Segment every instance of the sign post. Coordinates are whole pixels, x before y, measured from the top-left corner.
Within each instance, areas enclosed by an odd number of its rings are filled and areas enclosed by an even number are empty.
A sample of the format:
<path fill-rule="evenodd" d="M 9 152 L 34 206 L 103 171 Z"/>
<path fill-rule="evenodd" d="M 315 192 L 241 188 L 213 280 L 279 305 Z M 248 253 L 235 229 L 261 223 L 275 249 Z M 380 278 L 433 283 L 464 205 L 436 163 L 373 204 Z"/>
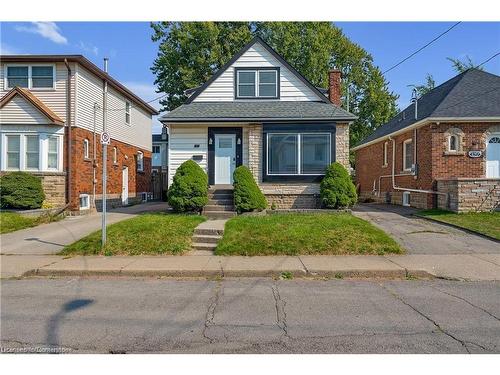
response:
<path fill-rule="evenodd" d="M 107 146 L 110 142 L 109 134 L 105 130 L 101 134 L 101 143 L 103 146 L 103 159 L 102 166 L 103 164 L 102 179 L 102 242 L 102 247 L 104 247 L 106 243 L 107 235 L 106 230 L 107 222 L 106 224 L 107 198 L 106 194 L 107 186 Z"/>

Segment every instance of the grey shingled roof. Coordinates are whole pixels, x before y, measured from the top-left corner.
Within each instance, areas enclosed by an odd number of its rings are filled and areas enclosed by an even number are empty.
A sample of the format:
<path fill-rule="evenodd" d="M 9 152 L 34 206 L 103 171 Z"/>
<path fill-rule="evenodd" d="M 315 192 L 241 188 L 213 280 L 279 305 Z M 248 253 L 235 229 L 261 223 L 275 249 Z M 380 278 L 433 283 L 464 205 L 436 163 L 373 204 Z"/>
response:
<path fill-rule="evenodd" d="M 239 102 L 196 102 L 182 105 L 174 110 L 162 116 L 159 120 L 163 122 L 188 122 L 245 121 L 263 121 L 270 122 L 274 121 L 307 120 L 333 121 L 344 120 L 351 121 L 356 119 L 355 116 L 339 107 L 333 105 L 329 103 L 317 102 L 295 101 L 251 101 Z"/>
<path fill-rule="evenodd" d="M 355 147 L 357 147 L 398 131 L 426 118 L 468 118 L 491 117 L 500 117 L 500 76 L 476 69 L 469 69 L 438 86 L 418 99 L 417 120 L 414 115 L 415 105 L 411 104 L 391 120 L 378 128 Z"/>

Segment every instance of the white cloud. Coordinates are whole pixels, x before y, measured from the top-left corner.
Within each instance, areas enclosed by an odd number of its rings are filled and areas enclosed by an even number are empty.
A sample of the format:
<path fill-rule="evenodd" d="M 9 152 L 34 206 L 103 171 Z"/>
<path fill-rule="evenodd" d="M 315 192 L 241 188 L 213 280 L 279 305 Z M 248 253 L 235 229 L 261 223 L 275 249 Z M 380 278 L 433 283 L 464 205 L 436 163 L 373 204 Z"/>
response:
<path fill-rule="evenodd" d="M 99 51 L 98 47 L 88 43 L 83 43 L 85 42 L 81 41 L 76 46 L 86 52 L 91 53 L 97 56 L 99 52 Z"/>
<path fill-rule="evenodd" d="M 146 83 L 130 81 L 131 82 L 122 82 L 125 86 L 135 94 L 145 101 L 149 103 L 152 107 L 158 110 L 161 108 L 158 97 L 160 97 L 163 93 L 157 93 L 154 85 Z M 153 134 L 157 134 L 161 133 L 163 127 L 162 123 L 158 121 L 157 116 L 153 116 Z M 151 100 L 156 99 L 153 101 Z"/>
<path fill-rule="evenodd" d="M 37 34 L 58 44 L 67 44 L 68 42 L 67 38 L 62 35 L 59 28 L 55 22 L 31 22 L 31 26 L 16 26 L 15 29 L 20 32 L 26 32 L 30 33 Z"/>

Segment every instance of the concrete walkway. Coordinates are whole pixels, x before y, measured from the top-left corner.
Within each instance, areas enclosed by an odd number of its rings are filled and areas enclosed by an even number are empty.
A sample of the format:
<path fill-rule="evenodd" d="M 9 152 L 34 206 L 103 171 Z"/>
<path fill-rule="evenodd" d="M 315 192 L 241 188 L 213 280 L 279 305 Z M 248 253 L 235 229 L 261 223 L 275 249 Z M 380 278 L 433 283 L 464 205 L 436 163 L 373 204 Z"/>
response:
<path fill-rule="evenodd" d="M 353 214 L 372 223 L 390 235 L 403 247 L 407 250 L 408 254 L 448 255 L 453 254 L 491 254 L 500 255 L 500 245 L 496 242 L 487 239 L 464 231 L 416 217 L 411 215 L 418 211 L 412 208 L 393 205 L 375 204 L 365 204 L 356 206 L 353 210 Z"/>
<path fill-rule="evenodd" d="M 101 213 L 96 214 L 68 217 L 60 221 L 47 224 L 43 224 L 35 227 L 0 235 L 1 254 L 34 255 L 45 255 L 56 254 L 63 249 L 64 246 L 70 244 L 83 237 L 97 230 L 101 229 Z M 107 218 L 108 224 L 112 224 L 135 216 L 144 212 L 165 211 L 168 206 L 165 202 L 150 202 L 147 203 L 116 209 L 109 211 Z"/>
<path fill-rule="evenodd" d="M 53 276 L 117 275 L 125 276 L 218 277 L 245 276 L 249 277 L 280 276 L 282 272 L 289 272 L 295 277 L 390 277 L 405 278 L 408 274 L 421 277 L 437 277 L 464 280 L 500 280 L 500 254 L 460 254 L 438 255 L 415 254 L 415 255 L 369 256 L 258 256 L 254 257 L 232 256 L 124 256 L 105 257 L 101 256 L 81 256 L 66 258 L 58 256 L 4 255 L 0 257 L 2 278 L 19 277 L 28 275 Z"/>

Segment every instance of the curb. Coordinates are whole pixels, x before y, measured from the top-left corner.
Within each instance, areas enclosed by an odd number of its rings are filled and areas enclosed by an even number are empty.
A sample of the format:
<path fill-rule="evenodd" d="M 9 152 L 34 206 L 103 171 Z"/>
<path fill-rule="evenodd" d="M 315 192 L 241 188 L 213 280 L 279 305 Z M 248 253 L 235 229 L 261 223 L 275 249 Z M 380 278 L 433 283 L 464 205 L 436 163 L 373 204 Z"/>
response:
<path fill-rule="evenodd" d="M 490 240 L 497 243 L 500 243 L 500 240 L 485 234 L 466 228 L 459 226 L 455 224 L 445 222 L 432 218 L 421 215 L 417 213 L 415 213 L 411 215 L 413 216 L 436 223 L 446 226 L 454 228 L 465 232 L 471 234 Z"/>
<path fill-rule="evenodd" d="M 235 270 L 231 271 L 193 270 L 88 270 L 51 270 L 43 269 L 35 269 L 25 272 L 22 277 L 38 276 L 45 277 L 89 276 L 112 276 L 135 277 L 168 277 L 205 278 L 244 277 L 246 278 L 261 277 L 267 277 L 278 278 L 285 273 L 290 273 L 293 278 L 335 278 L 340 279 L 344 278 L 363 279 L 380 279 L 431 278 L 435 278 L 436 276 L 424 270 L 409 270 L 405 269 L 397 270 L 350 270 L 312 271 L 296 270 L 288 271 L 266 270 Z"/>

